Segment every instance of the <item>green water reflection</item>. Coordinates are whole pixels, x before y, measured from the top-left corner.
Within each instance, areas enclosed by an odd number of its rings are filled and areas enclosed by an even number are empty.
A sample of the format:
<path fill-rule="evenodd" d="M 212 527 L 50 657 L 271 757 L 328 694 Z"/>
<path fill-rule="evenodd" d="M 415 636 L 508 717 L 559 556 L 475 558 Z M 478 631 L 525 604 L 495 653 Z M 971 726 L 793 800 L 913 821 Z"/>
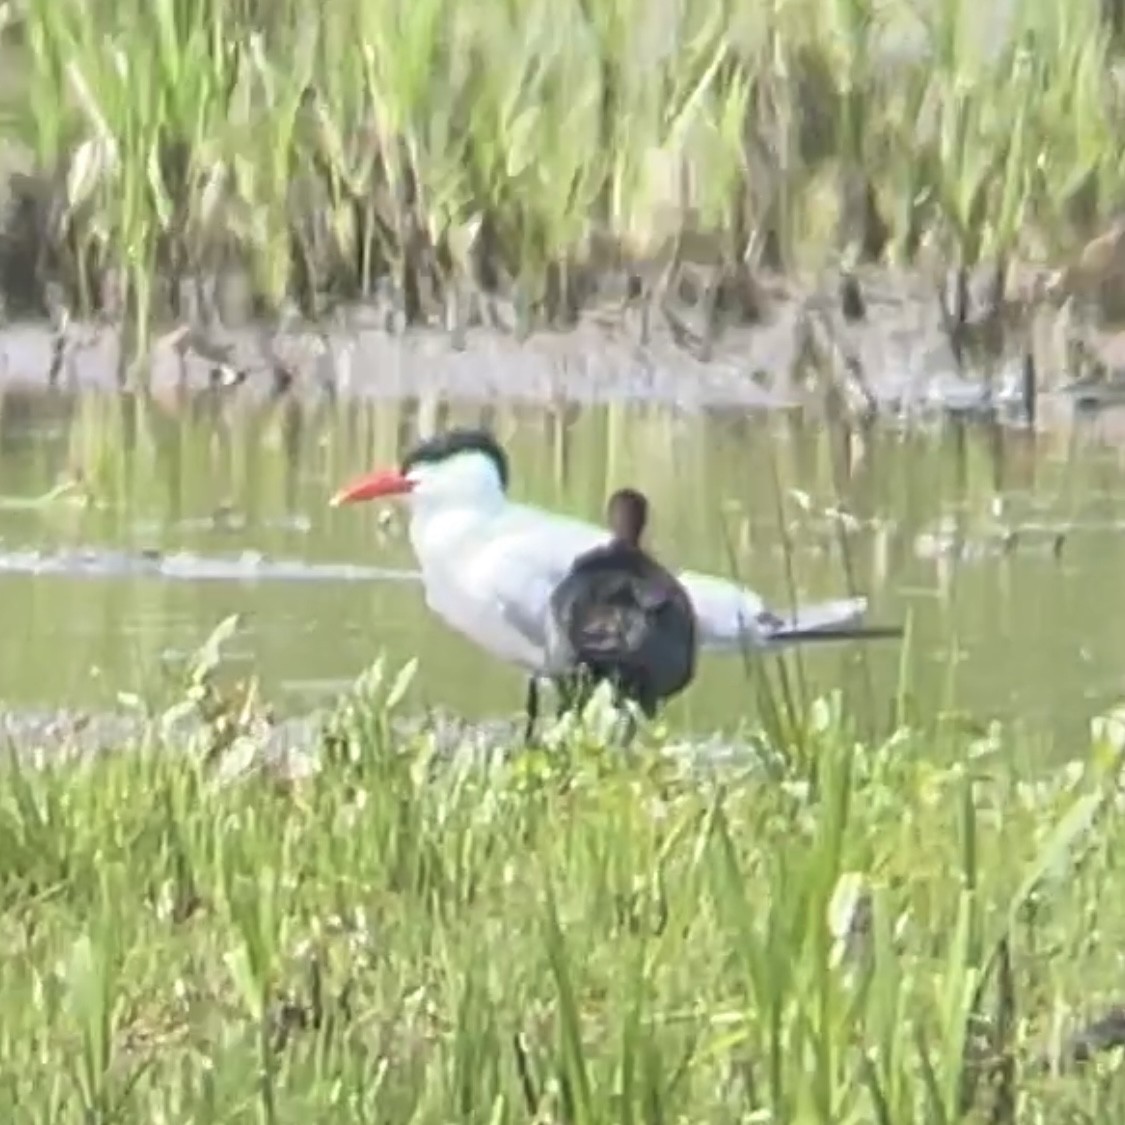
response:
<path fill-rule="evenodd" d="M 555 409 L 429 403 L 347 404 L 309 413 L 284 405 L 262 416 L 201 408 L 193 419 L 148 405 L 125 411 L 116 400 L 16 398 L 0 400 L 0 552 L 111 548 L 233 557 L 250 550 L 271 558 L 413 566 L 400 524 L 388 524 L 378 508 L 330 510 L 324 502 L 342 478 L 396 455 L 419 429 L 456 422 L 490 424 L 511 450 L 516 496 L 596 519 L 608 490 L 627 481 L 647 489 L 654 501 L 653 543 L 665 559 L 725 573 L 732 553 L 746 582 L 784 603 L 790 575 L 802 597 L 837 596 L 848 587 L 848 568 L 879 619 L 910 617 L 913 633 L 906 650 L 911 685 L 924 706 L 952 705 L 986 715 L 1019 713 L 1060 740 L 1080 738 L 1092 710 L 1117 700 L 1125 659 L 1121 627 L 1125 554 L 1120 454 L 1088 434 L 993 437 L 983 431 L 906 438 L 887 431 L 853 444 L 793 417 L 704 416 L 625 406 Z M 0 697 L 7 706 L 99 706 L 150 682 L 163 654 L 191 648 L 222 615 L 241 610 L 251 627 L 237 648 L 284 710 L 324 700 L 383 650 L 397 663 L 417 654 L 422 662 L 414 699 L 476 716 L 516 710 L 521 694 L 516 674 L 488 660 L 429 616 L 414 583 L 169 580 L 142 576 L 93 577 L 0 573 Z M 839 684 L 889 709 L 900 677 L 900 647 L 882 642 L 860 656 L 855 646 L 823 648 L 803 661 L 810 690 Z M 738 660 L 713 659 L 672 715 L 677 723 L 699 729 L 731 726 L 754 705 Z M 973 551 L 986 541 L 998 548 L 962 563 L 919 556 L 919 539 L 944 519 L 960 527 Z M 81 470 L 98 504 L 25 503 Z M 861 521 L 845 543 L 824 510 L 840 503 Z M 1006 553 L 999 549 L 1002 525 L 1024 528 Z M 809 512 L 791 490 L 807 493 Z"/>

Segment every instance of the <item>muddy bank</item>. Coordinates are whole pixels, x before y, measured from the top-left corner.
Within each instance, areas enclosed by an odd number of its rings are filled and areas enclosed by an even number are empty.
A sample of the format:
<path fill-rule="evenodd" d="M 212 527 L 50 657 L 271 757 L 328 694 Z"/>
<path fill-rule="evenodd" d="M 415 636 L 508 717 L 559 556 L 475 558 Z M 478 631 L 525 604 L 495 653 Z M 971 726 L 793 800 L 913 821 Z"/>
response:
<path fill-rule="evenodd" d="M 486 401 L 499 397 L 528 403 L 646 401 L 688 409 L 818 407 L 833 415 L 860 418 L 876 413 L 914 420 L 949 413 L 992 415 L 1017 423 L 1032 416 L 1047 423 L 1071 418 L 1074 409 L 1125 402 L 1125 338 L 1080 322 L 1072 303 L 1013 306 L 951 330 L 948 312 L 924 277 L 873 270 L 856 276 L 863 302 L 860 316 L 831 279 L 808 291 L 778 280 L 760 322 L 712 330 L 689 305 L 642 308 L 619 302 L 589 311 L 570 330 L 520 333 L 509 327 L 395 329 L 375 305 L 340 307 L 330 321 L 313 325 L 294 319 L 270 325 L 232 319 L 230 327 L 169 329 L 158 335 L 143 360 L 130 364 L 116 326 L 65 321 L 58 330 L 40 322 L 10 323 L 0 331 L 0 391 L 139 389 L 170 409 L 200 391 L 252 404 L 283 399 L 306 403 L 427 396 Z"/>
<path fill-rule="evenodd" d="M 151 740 L 167 744 L 171 750 L 185 748 L 204 728 L 193 715 L 166 727 L 161 718 L 123 711 L 26 710 L 0 712 L 0 739 L 20 761 L 36 764 L 86 757 L 107 752 L 136 749 Z M 259 767 L 287 776 L 304 774 L 316 766 L 330 712 L 325 709 L 263 725 L 241 753 L 235 750 L 224 764 L 220 755 L 220 769 L 235 774 Z M 431 728 L 441 748 L 448 753 L 465 744 L 483 748 L 504 744 L 516 736 L 516 723 L 509 721 L 472 725 L 447 717 L 435 720 L 403 719 L 396 724 L 396 732 L 406 739 Z"/>
<path fill-rule="evenodd" d="M 204 728 L 193 715 L 167 726 L 160 717 L 125 711 L 86 712 L 65 710 L 0 710 L 0 742 L 23 763 L 38 765 L 78 759 L 108 752 L 133 750 L 155 741 L 173 752 L 184 749 Z M 281 778 L 302 777 L 317 770 L 331 726 L 332 711 L 326 708 L 264 724 L 240 746 L 216 756 L 215 764 L 221 776 L 233 778 L 260 770 Z M 522 746 L 523 719 L 506 717 L 470 722 L 453 713 L 434 713 L 398 717 L 391 724 L 392 735 L 405 741 L 422 736 L 429 737 L 438 756 L 465 754 L 489 756 Z M 758 750 L 717 737 L 668 743 L 668 752 L 705 765 L 737 760 L 748 761 Z M 341 693 L 349 686 L 341 683 Z"/>

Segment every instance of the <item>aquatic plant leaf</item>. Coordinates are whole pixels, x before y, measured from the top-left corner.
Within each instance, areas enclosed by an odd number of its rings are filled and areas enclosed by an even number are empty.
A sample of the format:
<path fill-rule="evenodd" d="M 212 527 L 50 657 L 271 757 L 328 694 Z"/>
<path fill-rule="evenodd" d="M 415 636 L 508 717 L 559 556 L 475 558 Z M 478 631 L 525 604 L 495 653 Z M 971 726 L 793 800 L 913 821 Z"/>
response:
<path fill-rule="evenodd" d="M 575 1101 L 575 1120 L 592 1121 L 591 1102 L 592 1090 L 583 1047 L 580 1016 L 577 998 L 575 994 L 567 945 L 558 913 L 553 884 L 548 880 L 545 889 L 543 935 L 548 960 L 557 991 L 559 1014 L 559 1034 L 563 1071 L 569 1082 L 571 1096 Z"/>
<path fill-rule="evenodd" d="M 682 100 L 677 108 L 666 121 L 667 134 L 671 143 L 677 147 L 683 144 L 687 134 L 702 108 L 716 75 L 728 55 L 725 42 L 721 42 L 712 50 L 712 56 L 690 89 L 682 94 Z"/>
<path fill-rule="evenodd" d="M 205 225 L 210 224 L 215 218 L 226 191 L 228 178 L 228 167 L 222 160 L 216 160 L 210 167 L 200 198 L 198 209 L 200 221 Z"/>
<path fill-rule="evenodd" d="M 88 82 L 81 68 L 72 60 L 66 67 L 67 81 L 97 140 L 112 144 L 114 135 L 105 115 Z"/>
<path fill-rule="evenodd" d="M 205 677 L 214 671 L 221 662 L 223 648 L 239 629 L 242 621 L 242 615 L 237 613 L 229 616 L 219 623 L 191 660 L 191 678 L 195 680 Z"/>
<path fill-rule="evenodd" d="M 533 165 L 536 159 L 535 147 L 532 143 L 532 139 L 539 127 L 541 114 L 537 106 L 529 106 L 514 116 L 509 126 L 509 143 L 506 162 L 506 173 L 508 177 L 514 179 L 526 173 Z"/>
<path fill-rule="evenodd" d="M 160 165 L 160 152 L 158 143 L 155 139 L 150 147 L 146 164 L 147 179 L 158 222 L 162 230 L 167 230 L 170 224 L 172 215 L 172 205 L 164 181 Z"/>
<path fill-rule="evenodd" d="M 408 661 L 399 671 L 396 675 L 387 694 L 384 707 L 386 711 L 393 711 L 402 701 L 415 677 L 418 667 L 418 659 L 415 657 Z"/>
<path fill-rule="evenodd" d="M 1027 114 L 1021 107 L 1017 112 L 1017 117 L 1002 176 L 1001 197 L 994 225 L 993 245 L 987 251 L 995 254 L 1004 252 L 1010 248 L 1020 229 L 1028 197 L 1028 177 L 1030 166 L 1027 155 L 1025 139 Z"/>
<path fill-rule="evenodd" d="M 1125 707 L 1120 706 L 1091 720 L 1090 729 L 1091 739 L 1096 753 L 1103 748 L 1111 755 L 1104 765 L 1112 765 L 1125 751 Z"/>
<path fill-rule="evenodd" d="M 1089 836 L 1107 802 L 1106 796 L 1101 790 L 1084 795 L 1077 800 L 1059 822 L 1029 867 L 1019 888 L 1013 896 L 1007 914 L 1009 928 L 1013 924 L 1028 901 L 1044 883 L 1060 881 L 1071 867 L 1076 853 Z"/>
<path fill-rule="evenodd" d="M 198 706 L 197 701 L 193 696 L 179 701 L 164 711 L 160 717 L 159 728 L 161 737 L 166 741 L 174 741 L 181 735 L 177 729 L 188 720 L 196 717 Z"/>
<path fill-rule="evenodd" d="M 832 960 L 836 963 L 843 959 L 856 937 L 863 922 L 863 914 L 870 910 L 870 889 L 865 875 L 860 872 L 850 871 L 841 874 L 838 878 L 827 907 L 827 919 L 829 930 L 834 940 Z"/>
<path fill-rule="evenodd" d="M 146 713 L 147 709 L 143 699 L 136 692 L 126 691 L 120 691 L 116 693 L 116 700 L 119 707 L 126 711 L 142 714 Z"/>
<path fill-rule="evenodd" d="M 224 958 L 233 983 L 253 1020 L 261 1021 L 264 1010 L 264 996 L 256 981 L 255 974 L 252 967 L 249 948 L 244 942 L 226 953 Z"/>
<path fill-rule="evenodd" d="M 75 151 L 67 173 L 66 192 L 68 206 L 71 211 L 77 210 L 89 201 L 114 165 L 115 158 L 108 143 L 102 137 L 94 137 L 82 142 Z"/>
<path fill-rule="evenodd" d="M 256 739 L 243 735 L 238 737 L 222 752 L 216 771 L 216 776 L 219 784 L 226 784 L 248 775 L 254 766 L 259 756 L 259 747 Z"/>
<path fill-rule="evenodd" d="M 99 1011 L 101 1000 L 96 959 L 91 938 L 86 933 L 75 940 L 70 950 L 66 965 L 66 977 L 70 990 L 73 1012 L 83 1024 Z"/>
<path fill-rule="evenodd" d="M 82 1047 L 78 1069 L 78 1080 L 85 1104 L 90 1107 L 102 1104 L 104 1087 L 113 1052 L 112 1033 L 112 1009 L 113 1003 L 106 952 L 96 947 L 88 934 L 82 934 L 72 945 L 65 969 L 71 1010 L 81 1029 Z"/>

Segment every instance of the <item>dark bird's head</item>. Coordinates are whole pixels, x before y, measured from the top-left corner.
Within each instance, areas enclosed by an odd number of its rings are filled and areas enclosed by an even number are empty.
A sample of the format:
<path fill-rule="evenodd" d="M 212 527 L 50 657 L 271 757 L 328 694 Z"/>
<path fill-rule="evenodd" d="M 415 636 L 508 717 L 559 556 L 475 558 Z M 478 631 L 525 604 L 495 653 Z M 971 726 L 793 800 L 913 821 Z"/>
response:
<path fill-rule="evenodd" d="M 616 542 L 639 549 L 648 518 L 648 501 L 642 493 L 630 488 L 622 488 L 612 494 L 607 505 L 606 520 Z"/>

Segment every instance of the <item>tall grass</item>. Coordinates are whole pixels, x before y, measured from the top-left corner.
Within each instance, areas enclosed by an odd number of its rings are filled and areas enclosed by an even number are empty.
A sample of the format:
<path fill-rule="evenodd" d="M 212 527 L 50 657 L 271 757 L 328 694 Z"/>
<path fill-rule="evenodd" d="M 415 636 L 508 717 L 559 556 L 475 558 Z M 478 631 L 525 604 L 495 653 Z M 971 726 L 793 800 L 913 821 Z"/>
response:
<path fill-rule="evenodd" d="M 224 624 L 192 664 L 188 696 L 208 713 L 204 737 L 175 749 L 154 740 L 132 752 L 33 772 L 12 759 L 0 799 L 0 942 L 0 1102 L 10 1121 L 284 1120 L 433 1122 L 774 1121 L 864 1122 L 1118 1120 L 1124 1090 L 1111 1074 L 1060 1076 L 1053 1060 L 1077 1009 L 1093 1008 L 1114 992 L 1125 913 L 1108 889 L 1115 870 L 1120 719 L 1096 726 L 1088 759 L 1047 780 L 1028 775 L 1020 748 L 1002 730 L 960 747 L 953 765 L 934 758 L 931 731 L 903 728 L 885 743 L 857 746 L 842 699 L 814 706 L 801 737 L 815 753 L 816 788 L 798 766 L 782 778 L 732 766 L 689 772 L 652 741 L 626 756 L 580 724 L 545 754 L 436 756 L 428 736 L 398 741 L 388 723 L 409 681 L 376 665 L 326 722 L 320 773 L 282 785 L 267 772 L 232 784 L 211 768 L 216 746 L 251 737 L 243 694 L 223 693 L 214 682 Z"/>
<path fill-rule="evenodd" d="M 719 288 L 760 263 L 788 269 L 859 257 L 912 261 L 928 247 L 966 268 L 985 258 L 1060 253 L 1118 205 L 1123 182 L 1120 81 L 1098 4 L 1017 0 L 1007 21 L 968 1 L 774 0 L 750 6 L 707 0 L 653 7 L 633 0 L 468 4 L 455 0 L 340 0 L 314 11 L 293 3 L 255 4 L 26 0 L 10 9 L 26 73 L 26 96 L 4 114 L 9 132 L 26 142 L 42 174 L 58 178 L 52 206 L 40 205 L 45 271 L 63 278 L 77 307 L 100 306 L 107 283 L 136 311 L 177 311 L 182 281 L 210 277 L 235 261 L 249 270 L 264 308 L 293 295 L 311 312 L 323 296 L 387 295 L 408 321 L 464 315 L 464 301 L 500 289 L 515 297 L 520 316 L 565 319 L 583 302 L 606 266 L 673 268 L 705 241 Z"/>

